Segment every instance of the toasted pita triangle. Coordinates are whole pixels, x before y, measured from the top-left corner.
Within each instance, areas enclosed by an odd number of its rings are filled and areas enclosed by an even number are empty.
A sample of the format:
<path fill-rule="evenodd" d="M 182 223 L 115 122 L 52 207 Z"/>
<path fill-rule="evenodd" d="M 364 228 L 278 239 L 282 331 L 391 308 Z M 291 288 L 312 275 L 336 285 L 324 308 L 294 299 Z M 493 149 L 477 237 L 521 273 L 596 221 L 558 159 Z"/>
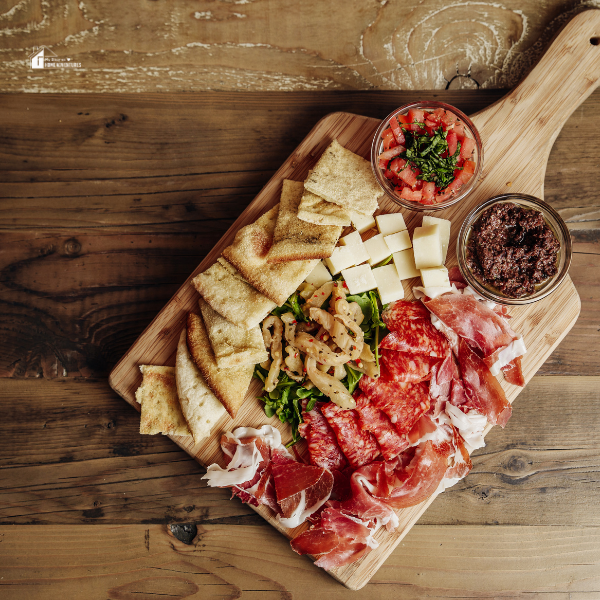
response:
<path fill-rule="evenodd" d="M 350 211 L 347 209 L 327 201 L 305 189 L 304 190 L 298 210 L 298 218 L 309 223 L 321 225 L 335 225 L 344 227 L 351 225 L 351 218 Z"/>

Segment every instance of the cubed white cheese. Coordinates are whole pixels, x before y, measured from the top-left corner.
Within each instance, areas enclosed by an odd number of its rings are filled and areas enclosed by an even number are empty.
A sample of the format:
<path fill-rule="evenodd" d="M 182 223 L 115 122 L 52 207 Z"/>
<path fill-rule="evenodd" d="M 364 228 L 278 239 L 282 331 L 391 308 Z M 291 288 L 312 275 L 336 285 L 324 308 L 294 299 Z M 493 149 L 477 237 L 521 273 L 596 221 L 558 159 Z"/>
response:
<path fill-rule="evenodd" d="M 354 257 L 352 252 L 348 246 L 339 246 L 335 247 L 331 257 L 324 259 L 325 264 L 333 276 L 336 275 L 345 269 L 354 265 Z"/>
<path fill-rule="evenodd" d="M 405 230 L 400 232 L 389 235 L 385 235 L 384 239 L 389 249 L 390 253 L 399 252 L 407 249 L 412 247 L 412 245 L 408 231 Z"/>
<path fill-rule="evenodd" d="M 416 268 L 421 269 L 442 266 L 443 262 L 440 228 L 437 224 L 423 227 L 416 227 L 413 234 L 413 249 Z"/>
<path fill-rule="evenodd" d="M 378 215 L 375 219 L 376 219 L 379 232 L 385 236 L 403 231 L 407 229 L 402 213 L 391 213 L 389 214 Z"/>
<path fill-rule="evenodd" d="M 364 244 L 370 257 L 368 261 L 371 265 L 376 264 L 389 257 L 391 253 L 385 241 L 383 234 L 379 234 L 364 242 Z"/>
<path fill-rule="evenodd" d="M 422 222 L 422 226 L 428 226 L 437 224 L 440 228 L 440 232 L 442 247 L 442 264 L 445 263 L 449 244 L 451 224 L 451 221 L 435 217 L 429 216 L 424 216 Z"/>
<path fill-rule="evenodd" d="M 368 230 L 376 226 L 375 220 L 373 216 L 369 216 L 359 213 L 355 211 L 351 211 L 351 220 L 352 224 L 357 231 L 361 234 Z"/>
<path fill-rule="evenodd" d="M 368 264 L 365 264 L 343 270 L 342 271 L 342 275 L 348 287 L 350 294 L 354 295 L 374 289 L 377 285 L 371 268 Z"/>
<path fill-rule="evenodd" d="M 318 288 L 325 284 L 327 282 L 333 280 L 331 275 L 322 261 L 319 261 L 316 266 L 310 274 L 306 277 L 305 281 L 310 284 Z"/>
<path fill-rule="evenodd" d="M 369 259 L 369 255 L 360 235 L 359 231 L 355 231 L 341 238 L 339 242 L 341 245 L 349 248 L 353 254 L 354 258 L 354 265 L 358 265 L 361 264 Z"/>
<path fill-rule="evenodd" d="M 402 283 L 398 275 L 396 268 L 393 264 L 389 264 L 373 269 L 373 275 L 376 281 L 382 304 L 386 304 L 404 298 L 404 291 Z"/>
<path fill-rule="evenodd" d="M 439 267 L 421 269 L 421 280 L 424 288 L 435 287 L 450 287 L 449 277 L 447 268 L 444 266 Z"/>
<path fill-rule="evenodd" d="M 416 268 L 413 251 L 411 248 L 403 251 L 394 253 L 393 256 L 393 261 L 400 279 L 401 280 L 409 279 L 420 275 L 420 271 Z"/>

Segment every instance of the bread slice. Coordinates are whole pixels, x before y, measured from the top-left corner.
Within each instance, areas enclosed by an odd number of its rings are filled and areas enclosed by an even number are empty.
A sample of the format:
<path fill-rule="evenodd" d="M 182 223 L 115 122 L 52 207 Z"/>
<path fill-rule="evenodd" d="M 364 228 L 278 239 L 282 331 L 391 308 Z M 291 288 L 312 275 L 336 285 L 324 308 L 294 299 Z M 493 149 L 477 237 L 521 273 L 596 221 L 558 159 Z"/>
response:
<path fill-rule="evenodd" d="M 267 360 L 269 356 L 266 350 L 262 334 L 258 325 L 250 329 L 245 329 L 232 323 L 213 310 L 204 299 L 200 298 L 199 305 L 218 369 L 229 368 L 248 364 L 253 365 Z"/>
<path fill-rule="evenodd" d="M 191 356 L 211 389 L 223 405 L 232 418 L 236 417 L 237 412 L 242 405 L 254 371 L 254 365 L 246 365 L 225 369 L 218 368 L 203 321 L 201 316 L 190 312 L 187 318 L 187 343 Z"/>
<path fill-rule="evenodd" d="M 341 226 L 319 225 L 308 223 L 298 218 L 298 209 L 304 190 L 304 183 L 284 179 L 283 183 L 278 215 L 273 236 L 273 244 L 267 254 L 267 263 L 273 263 L 286 262 L 295 260 L 318 259 L 330 257 L 341 233 Z"/>
<path fill-rule="evenodd" d="M 335 225 L 344 227 L 351 225 L 351 218 L 350 211 L 337 205 L 327 201 L 305 189 L 304 190 L 298 210 L 298 218 L 309 223 L 321 225 Z"/>
<path fill-rule="evenodd" d="M 324 152 L 304 184 L 306 189 L 328 201 L 343 207 L 368 215 L 372 215 L 378 207 L 378 199 L 383 193 L 373 174 L 370 162 L 346 149 L 334 140 Z"/>
<path fill-rule="evenodd" d="M 181 333 L 177 349 L 175 370 L 177 391 L 180 402 L 182 413 L 192 434 L 195 444 L 209 436 L 211 430 L 214 426 L 226 413 L 225 408 L 211 390 L 193 361 L 187 347 L 187 332 L 185 327 Z"/>
<path fill-rule="evenodd" d="M 318 263 L 318 259 L 291 261 L 283 263 L 271 264 L 267 263 L 266 256 L 272 244 L 279 208 L 279 204 L 263 215 L 255 222 L 244 227 L 238 231 L 232 244 L 223 250 L 223 257 L 232 264 L 252 286 L 281 307 Z"/>
<path fill-rule="evenodd" d="M 174 367 L 139 365 L 143 376 L 142 384 L 135 393 L 136 400 L 141 406 L 140 433 L 152 435 L 160 433 L 171 435 L 187 436 L 192 435 L 183 415 L 177 393 L 175 371 Z"/>
<path fill-rule="evenodd" d="M 198 292 L 215 311 L 231 322 L 246 329 L 251 329 L 257 326 L 276 306 L 275 302 L 271 300 L 247 283 L 232 265 L 224 261 L 230 268 L 225 267 L 219 261 L 193 279 L 192 283 Z M 236 274 L 231 273 L 232 269 Z"/>

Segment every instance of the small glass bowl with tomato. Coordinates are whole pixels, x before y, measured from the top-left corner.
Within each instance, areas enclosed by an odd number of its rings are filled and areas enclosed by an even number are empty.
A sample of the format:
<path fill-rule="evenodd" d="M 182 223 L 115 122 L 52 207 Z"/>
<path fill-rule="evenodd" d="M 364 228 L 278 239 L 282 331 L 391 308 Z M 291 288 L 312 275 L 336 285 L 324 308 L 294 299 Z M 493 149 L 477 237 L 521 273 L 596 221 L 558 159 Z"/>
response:
<path fill-rule="evenodd" d="M 483 152 L 480 135 L 471 120 L 459 110 L 445 103 L 434 101 L 423 101 L 405 105 L 395 110 L 382 121 L 374 136 L 371 151 L 371 162 L 375 177 L 385 192 L 393 201 L 410 210 L 421 211 L 433 211 L 445 209 L 461 200 L 472 190 L 480 175 L 483 163 Z"/>

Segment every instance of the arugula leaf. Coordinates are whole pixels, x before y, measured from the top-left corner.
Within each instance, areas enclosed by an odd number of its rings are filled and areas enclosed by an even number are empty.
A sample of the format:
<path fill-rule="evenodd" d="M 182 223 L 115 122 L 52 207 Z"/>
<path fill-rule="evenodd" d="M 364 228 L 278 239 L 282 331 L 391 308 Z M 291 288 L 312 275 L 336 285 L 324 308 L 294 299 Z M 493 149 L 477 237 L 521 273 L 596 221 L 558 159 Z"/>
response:
<path fill-rule="evenodd" d="M 288 312 L 292 312 L 297 322 L 307 322 L 308 320 L 302 311 L 300 300 L 301 298 L 296 291 L 281 307 L 276 308 L 270 313 L 279 317 Z M 304 303 L 303 298 L 301 303 Z"/>
<path fill-rule="evenodd" d="M 354 392 L 359 382 L 363 375 L 364 374 L 351 368 L 349 365 L 345 364 L 344 366 L 347 374 L 347 377 L 342 380 L 342 382 L 348 389 L 351 395 Z"/>

